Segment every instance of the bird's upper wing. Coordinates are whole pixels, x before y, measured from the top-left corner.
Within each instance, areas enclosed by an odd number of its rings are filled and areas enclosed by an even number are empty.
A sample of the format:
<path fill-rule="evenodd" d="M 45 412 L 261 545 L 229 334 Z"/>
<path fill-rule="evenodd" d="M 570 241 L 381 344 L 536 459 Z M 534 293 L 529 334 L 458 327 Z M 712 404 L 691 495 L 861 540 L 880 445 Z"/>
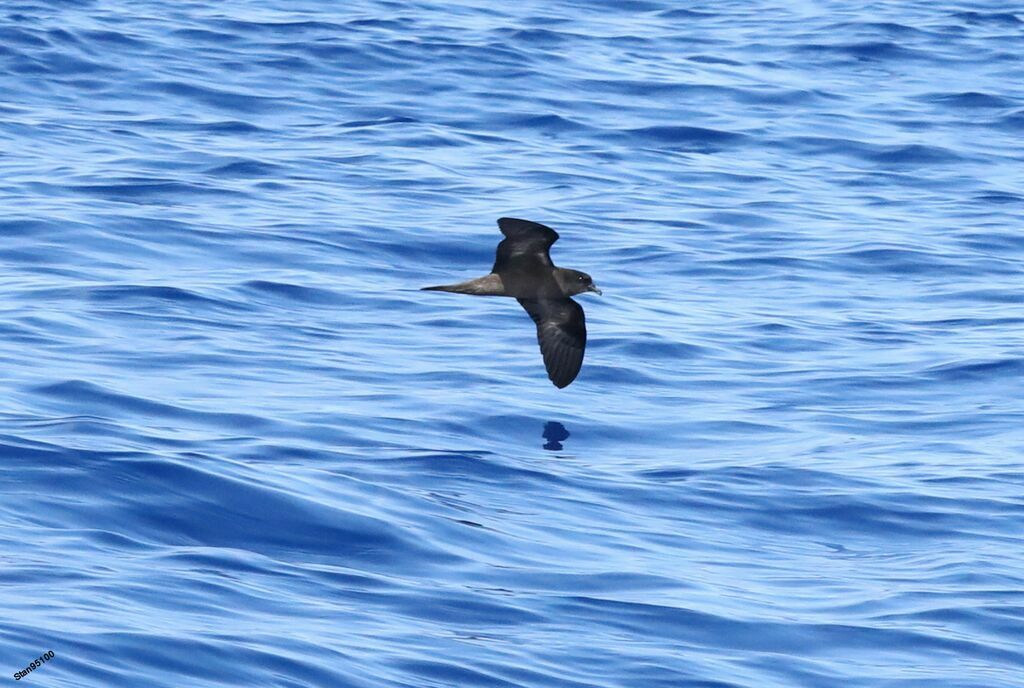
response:
<path fill-rule="evenodd" d="M 502 272 L 514 269 L 529 271 L 541 268 L 554 268 L 549 253 L 550 246 L 560 237 L 553 229 L 541 224 L 514 218 L 500 218 L 497 222 L 502 233 L 506 238 L 499 243 L 496 254 L 496 260 L 491 272 Z"/>
<path fill-rule="evenodd" d="M 582 307 L 571 299 L 517 299 L 536 324 L 538 340 L 549 378 L 559 388 L 564 388 L 576 378 L 582 366 L 586 342 L 585 316 Z"/>

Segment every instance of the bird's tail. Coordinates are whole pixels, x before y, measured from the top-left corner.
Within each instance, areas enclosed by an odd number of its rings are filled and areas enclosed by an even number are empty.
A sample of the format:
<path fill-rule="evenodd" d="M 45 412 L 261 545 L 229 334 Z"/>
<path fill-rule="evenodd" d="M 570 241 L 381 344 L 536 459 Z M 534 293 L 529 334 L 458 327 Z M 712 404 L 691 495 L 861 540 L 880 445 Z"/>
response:
<path fill-rule="evenodd" d="M 493 273 L 483 277 L 456 284 L 426 287 L 420 290 L 435 291 L 440 291 L 476 295 L 505 296 L 504 286 L 500 278 L 497 274 Z"/>

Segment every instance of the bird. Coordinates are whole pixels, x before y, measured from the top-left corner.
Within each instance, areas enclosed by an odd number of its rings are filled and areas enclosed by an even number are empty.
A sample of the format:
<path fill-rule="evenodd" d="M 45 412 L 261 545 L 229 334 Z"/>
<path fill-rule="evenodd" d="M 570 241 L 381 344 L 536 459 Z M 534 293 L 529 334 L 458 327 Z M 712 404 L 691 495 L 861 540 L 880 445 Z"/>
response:
<path fill-rule="evenodd" d="M 576 378 L 582 366 L 587 336 L 583 308 L 570 297 L 587 292 L 602 294 L 588 274 L 577 270 L 555 267 L 548 251 L 559 238 L 558 232 L 542 224 L 517 218 L 501 217 L 497 222 L 504 239 L 497 246 L 495 261 L 491 273 L 482 277 L 451 285 L 424 287 L 423 291 L 438 291 L 483 296 L 503 296 L 515 298 L 536 324 L 537 338 L 549 379 L 559 389 L 565 388 Z"/>

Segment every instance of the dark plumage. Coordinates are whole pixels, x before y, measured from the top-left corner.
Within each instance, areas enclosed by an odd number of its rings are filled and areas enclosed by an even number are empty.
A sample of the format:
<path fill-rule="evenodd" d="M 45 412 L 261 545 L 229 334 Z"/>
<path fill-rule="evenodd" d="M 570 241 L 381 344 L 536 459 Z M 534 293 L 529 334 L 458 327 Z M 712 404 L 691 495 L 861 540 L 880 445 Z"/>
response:
<path fill-rule="evenodd" d="M 560 237 L 555 231 L 545 225 L 514 218 L 500 218 L 497 223 L 505 239 L 499 243 L 492 272 L 485 276 L 457 284 L 423 288 L 429 290 L 488 296 L 506 296 L 516 298 L 536 324 L 538 340 L 549 378 L 558 388 L 564 388 L 576 378 L 582 365 L 586 342 L 586 329 L 583 308 L 569 297 L 588 291 L 601 293 L 588 274 L 579 271 L 555 267 L 549 255 L 550 246 Z"/>

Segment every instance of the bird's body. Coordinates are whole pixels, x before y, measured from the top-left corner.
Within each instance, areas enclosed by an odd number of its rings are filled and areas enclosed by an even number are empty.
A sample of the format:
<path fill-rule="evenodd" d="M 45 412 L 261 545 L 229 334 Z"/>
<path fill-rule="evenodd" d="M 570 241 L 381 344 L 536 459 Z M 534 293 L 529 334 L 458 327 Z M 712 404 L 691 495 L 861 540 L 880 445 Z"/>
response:
<path fill-rule="evenodd" d="M 516 298 L 536 324 L 538 339 L 549 378 L 560 389 L 573 382 L 581 367 L 586 343 L 585 317 L 582 308 L 569 297 L 588 291 L 600 293 L 589 276 L 579 271 L 555 267 L 549 255 L 550 246 L 560 237 L 554 230 L 538 223 L 512 218 L 500 218 L 498 222 L 500 230 L 506 238 L 499 243 L 492 272 L 485 276 L 457 284 L 423 288 L 429 290 L 487 296 L 506 296 Z"/>

